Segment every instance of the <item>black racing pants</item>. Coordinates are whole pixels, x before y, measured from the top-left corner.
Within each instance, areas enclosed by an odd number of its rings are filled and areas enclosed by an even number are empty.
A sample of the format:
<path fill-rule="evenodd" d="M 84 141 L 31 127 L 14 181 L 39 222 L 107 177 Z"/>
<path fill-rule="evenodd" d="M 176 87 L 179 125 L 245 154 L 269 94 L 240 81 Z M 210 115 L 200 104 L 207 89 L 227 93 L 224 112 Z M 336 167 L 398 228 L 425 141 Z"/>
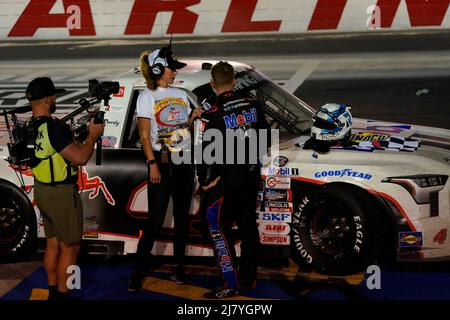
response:
<path fill-rule="evenodd" d="M 256 205 L 259 177 L 252 176 L 241 186 L 229 188 L 220 183 L 206 194 L 204 201 L 206 206 L 206 217 L 208 224 L 210 234 L 213 241 L 213 247 L 216 261 L 226 288 L 239 288 L 240 284 L 245 285 L 250 285 L 256 280 L 257 266 L 257 262 L 259 247 L 259 234 L 256 221 Z M 235 241 L 241 239 L 240 247 L 241 251 L 241 257 L 239 267 L 237 265 L 235 247 L 234 248 Z M 237 226 L 237 234 L 232 228 L 235 222 Z"/>
<path fill-rule="evenodd" d="M 174 254 L 176 264 L 183 264 L 189 229 L 188 218 L 193 190 L 194 178 L 193 166 L 186 164 L 176 165 L 172 163 L 160 163 L 159 154 L 155 152 L 155 155 L 161 175 L 161 182 L 158 184 L 149 184 L 147 190 L 148 199 L 149 217 L 144 225 L 137 249 L 137 259 L 135 267 L 136 271 L 145 271 L 148 267 L 147 263 L 149 255 L 153 247 L 155 240 L 158 236 L 163 226 L 170 197 L 172 194 L 174 225 L 175 229 L 174 236 Z"/>

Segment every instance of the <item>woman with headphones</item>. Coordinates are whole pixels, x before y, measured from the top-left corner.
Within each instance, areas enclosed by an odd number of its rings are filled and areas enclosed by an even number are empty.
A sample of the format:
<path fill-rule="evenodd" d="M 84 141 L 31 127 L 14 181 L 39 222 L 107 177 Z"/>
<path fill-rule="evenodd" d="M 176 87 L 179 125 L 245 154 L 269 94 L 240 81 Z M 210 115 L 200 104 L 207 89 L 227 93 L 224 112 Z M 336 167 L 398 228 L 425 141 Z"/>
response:
<path fill-rule="evenodd" d="M 129 283 L 129 291 L 141 291 L 145 272 L 148 266 L 146 262 L 164 222 L 169 200 L 171 194 L 173 199 L 173 213 L 175 226 L 174 241 L 174 254 L 176 263 L 172 271 L 171 279 L 180 284 L 185 282 L 183 263 L 188 234 L 188 218 L 194 182 L 194 170 L 190 163 L 175 164 L 172 160 L 172 155 L 177 152 L 179 157 L 185 146 L 190 146 L 189 120 L 190 108 L 186 92 L 182 90 L 171 86 L 174 82 L 178 70 L 187 65 L 178 61 L 173 55 L 170 45 L 151 52 L 145 51 L 140 55 L 141 70 L 147 86 L 138 96 L 136 113 L 141 143 L 145 155 L 149 173 L 148 182 L 148 203 L 149 217 L 143 228 L 137 249 L 137 259 L 134 272 Z M 196 115 L 197 110 L 190 115 Z"/>

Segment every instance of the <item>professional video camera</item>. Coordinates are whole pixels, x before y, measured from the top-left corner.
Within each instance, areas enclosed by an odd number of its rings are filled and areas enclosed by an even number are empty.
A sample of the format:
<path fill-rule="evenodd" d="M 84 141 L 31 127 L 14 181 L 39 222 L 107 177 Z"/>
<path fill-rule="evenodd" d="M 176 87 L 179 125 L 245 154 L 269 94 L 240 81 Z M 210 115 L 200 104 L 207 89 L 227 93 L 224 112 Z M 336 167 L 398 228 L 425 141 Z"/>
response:
<path fill-rule="evenodd" d="M 89 95 L 92 99 L 88 100 L 84 98 L 79 100 L 80 107 L 69 114 L 62 119 L 64 121 L 71 120 L 71 127 L 74 137 L 78 143 L 84 142 L 88 135 L 88 125 L 91 119 L 94 119 L 94 123 L 104 123 L 104 111 L 100 111 L 99 108 L 92 110 L 92 106 L 104 100 L 104 106 L 108 106 L 112 94 L 118 94 L 120 90 L 120 86 L 119 82 L 114 82 L 110 81 L 104 82 L 100 82 L 93 78 L 89 83 L 88 91 Z M 89 113 L 81 117 L 75 122 L 74 119 L 77 115 L 85 110 Z"/>
<path fill-rule="evenodd" d="M 25 106 L 3 111 L 4 118 L 10 141 L 8 144 L 9 156 L 7 160 L 10 164 L 21 171 L 34 166 L 34 147 L 36 135 L 33 118 L 30 118 L 25 121 L 17 117 L 18 114 L 22 114 L 31 111 L 31 105 Z M 89 93 L 90 99 L 83 98 L 79 100 L 80 107 L 72 111 L 61 119 L 64 123 L 70 121 L 70 125 L 75 138 L 79 143 L 83 143 L 88 135 L 88 124 L 93 117 L 95 123 L 104 123 L 104 111 L 100 111 L 100 107 L 93 106 L 104 100 L 104 105 L 107 106 L 112 94 L 117 94 L 120 90 L 120 86 L 118 82 L 101 82 L 95 79 L 89 81 Z M 101 140 L 97 141 L 97 164 L 100 164 Z M 75 117 L 85 111 L 89 114 L 79 117 L 75 122 Z"/>

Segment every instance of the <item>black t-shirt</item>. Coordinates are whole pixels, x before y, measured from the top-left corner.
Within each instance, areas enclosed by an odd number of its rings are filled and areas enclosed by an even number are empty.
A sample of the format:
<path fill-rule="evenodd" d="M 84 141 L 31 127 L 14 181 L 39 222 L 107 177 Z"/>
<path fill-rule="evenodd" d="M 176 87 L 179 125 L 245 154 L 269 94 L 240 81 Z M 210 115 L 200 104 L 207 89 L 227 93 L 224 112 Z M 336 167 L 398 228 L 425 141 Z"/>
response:
<path fill-rule="evenodd" d="M 60 152 L 69 145 L 73 142 L 72 134 L 69 125 L 65 123 L 59 119 L 52 118 L 47 121 L 47 126 L 49 139 L 52 146 L 58 153 Z"/>

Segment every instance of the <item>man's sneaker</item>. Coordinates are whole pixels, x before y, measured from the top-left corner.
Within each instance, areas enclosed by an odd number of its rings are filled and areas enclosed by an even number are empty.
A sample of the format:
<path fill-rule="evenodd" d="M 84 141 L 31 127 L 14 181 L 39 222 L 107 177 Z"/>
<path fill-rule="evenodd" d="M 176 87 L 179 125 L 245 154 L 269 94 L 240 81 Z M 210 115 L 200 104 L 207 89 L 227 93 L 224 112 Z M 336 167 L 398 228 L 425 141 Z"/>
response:
<path fill-rule="evenodd" d="M 239 290 L 235 288 L 224 288 L 220 289 L 205 293 L 203 296 L 208 299 L 222 299 L 237 296 L 240 294 Z"/>
<path fill-rule="evenodd" d="M 128 291 L 135 292 L 141 292 L 143 289 L 142 285 L 144 277 L 143 273 L 139 272 L 134 272 L 131 276 L 131 278 L 128 285 Z"/>
<path fill-rule="evenodd" d="M 183 284 L 187 282 L 187 277 L 185 273 L 184 272 L 184 268 L 180 265 L 175 265 L 172 269 L 170 279 L 178 284 Z"/>

